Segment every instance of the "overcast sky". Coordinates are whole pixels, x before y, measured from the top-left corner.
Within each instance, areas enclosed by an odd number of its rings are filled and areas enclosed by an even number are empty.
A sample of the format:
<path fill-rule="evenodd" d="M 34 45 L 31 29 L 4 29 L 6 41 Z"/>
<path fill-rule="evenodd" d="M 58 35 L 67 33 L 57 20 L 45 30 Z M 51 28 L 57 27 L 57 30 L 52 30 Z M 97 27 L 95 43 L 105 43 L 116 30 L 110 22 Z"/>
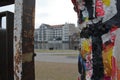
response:
<path fill-rule="evenodd" d="M 35 28 L 37 28 L 43 23 L 52 25 L 63 24 L 67 22 L 68 23 L 72 23 L 77 24 L 77 16 L 73 9 L 73 3 L 72 5 L 71 0 L 36 0 L 36 7 L 35 22 Z M 0 8 L 0 12 L 3 11 L 9 10 L 10 11 L 14 12 L 14 5 L 9 5 L 11 6 L 8 6 Z"/>

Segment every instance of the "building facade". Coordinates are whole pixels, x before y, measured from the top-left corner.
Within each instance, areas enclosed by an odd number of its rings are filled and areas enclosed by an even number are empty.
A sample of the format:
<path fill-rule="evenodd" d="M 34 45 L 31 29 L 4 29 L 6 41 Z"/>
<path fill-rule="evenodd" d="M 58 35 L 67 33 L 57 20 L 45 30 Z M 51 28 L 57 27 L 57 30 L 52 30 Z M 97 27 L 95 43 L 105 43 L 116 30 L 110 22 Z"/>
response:
<path fill-rule="evenodd" d="M 66 24 L 59 25 L 55 25 L 41 24 L 41 26 L 39 27 L 40 28 L 35 30 L 35 35 L 34 33 L 35 37 L 35 48 L 42 49 L 70 49 L 70 39 L 73 34 L 79 32 L 79 28 L 78 30 L 75 26 L 75 24 L 71 24 L 65 23 Z M 75 45 L 76 48 L 78 45 Z M 80 42 L 76 41 L 78 42 L 77 44 Z"/>

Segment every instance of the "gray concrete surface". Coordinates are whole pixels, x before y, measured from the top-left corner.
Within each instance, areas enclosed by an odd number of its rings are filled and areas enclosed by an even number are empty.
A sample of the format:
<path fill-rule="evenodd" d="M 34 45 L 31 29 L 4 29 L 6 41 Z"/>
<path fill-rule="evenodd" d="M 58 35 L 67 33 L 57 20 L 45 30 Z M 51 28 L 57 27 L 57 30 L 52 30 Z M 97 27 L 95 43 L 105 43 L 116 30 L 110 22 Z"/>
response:
<path fill-rule="evenodd" d="M 61 56 L 53 55 L 50 54 L 66 54 L 64 53 L 36 53 L 35 61 L 40 61 L 47 62 L 51 62 L 64 63 L 72 63 L 77 64 L 78 61 L 77 56 L 63 56 L 59 55 Z M 69 54 L 73 54 L 71 53 L 66 53 Z"/>

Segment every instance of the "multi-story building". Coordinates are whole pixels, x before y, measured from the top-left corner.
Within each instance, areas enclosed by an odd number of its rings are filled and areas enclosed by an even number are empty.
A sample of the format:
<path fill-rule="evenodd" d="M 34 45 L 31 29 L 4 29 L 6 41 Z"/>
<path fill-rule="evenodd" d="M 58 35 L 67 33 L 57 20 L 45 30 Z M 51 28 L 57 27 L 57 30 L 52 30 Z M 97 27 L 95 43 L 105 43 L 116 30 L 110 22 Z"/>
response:
<path fill-rule="evenodd" d="M 71 24 L 65 23 L 66 24 L 58 25 L 54 25 L 42 24 L 39 29 L 36 29 L 35 34 L 35 36 L 36 38 L 34 39 L 39 41 L 36 41 L 39 45 L 40 46 L 37 48 L 44 49 L 69 49 L 70 47 L 70 36 L 74 34 L 74 33 L 78 33 L 79 31 L 80 30 L 76 29 L 75 24 Z M 36 35 L 37 33 L 39 35 L 37 36 Z M 36 39 L 37 37 L 39 39 Z M 37 45 L 38 46 L 37 44 L 34 45 Z"/>
<path fill-rule="evenodd" d="M 39 37 L 40 39 L 39 34 L 39 29 L 35 29 L 34 36 L 34 45 L 35 43 L 34 48 L 39 48 Z"/>

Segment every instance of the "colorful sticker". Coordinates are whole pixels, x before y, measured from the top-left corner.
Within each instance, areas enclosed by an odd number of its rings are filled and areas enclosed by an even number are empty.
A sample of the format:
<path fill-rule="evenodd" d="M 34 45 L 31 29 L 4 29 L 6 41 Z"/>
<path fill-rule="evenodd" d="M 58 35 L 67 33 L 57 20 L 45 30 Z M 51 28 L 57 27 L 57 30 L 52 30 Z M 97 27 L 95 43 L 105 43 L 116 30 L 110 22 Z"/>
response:
<path fill-rule="evenodd" d="M 116 37 L 116 31 L 118 28 L 114 26 L 115 27 L 112 27 L 110 31 L 106 34 L 102 36 L 103 44 L 103 49 L 102 54 L 103 58 L 104 70 L 104 80 L 116 80 L 117 76 L 117 69 L 116 58 L 114 56 L 114 45 Z"/>
<path fill-rule="evenodd" d="M 91 54 L 91 40 L 89 39 L 82 38 L 81 41 L 81 54 L 84 59 L 86 55 L 87 54 Z"/>
<path fill-rule="evenodd" d="M 111 61 L 113 48 L 113 43 L 109 40 L 110 41 L 106 41 L 103 45 L 103 50 L 102 55 L 103 53 L 103 59 L 104 69 L 104 73 L 106 77 L 110 77 L 112 74 L 112 61 L 111 63 L 112 59 Z"/>
<path fill-rule="evenodd" d="M 92 67 L 92 49 L 91 45 L 92 47 L 91 42 L 91 38 L 87 39 L 88 38 L 82 38 L 81 41 L 81 48 L 80 52 L 82 57 L 85 61 L 85 68 L 86 78 L 85 76 L 86 80 L 90 80 L 93 72 Z"/>
<path fill-rule="evenodd" d="M 116 0 L 110 0 L 110 2 L 109 6 L 104 5 L 105 16 L 104 14 L 103 19 L 102 23 L 103 22 L 104 22 L 110 19 L 117 14 L 117 10 L 116 3 L 117 3 Z M 107 1 L 108 1 L 109 0 L 107 0 Z"/>
<path fill-rule="evenodd" d="M 115 53 L 113 51 L 112 58 L 112 80 L 116 80 L 117 78 L 117 68 L 118 70 L 117 65 L 117 61 L 115 55 Z M 110 36 L 111 42 L 113 42 L 115 45 L 116 34 L 117 36 L 116 30 L 117 32 L 118 27 L 114 26 L 113 27 L 110 31 L 110 34 L 111 38 Z"/>
<path fill-rule="evenodd" d="M 109 0 L 102 0 L 104 5 L 109 6 L 110 6 L 111 1 Z"/>
<path fill-rule="evenodd" d="M 96 16 L 98 17 L 102 16 L 100 17 L 104 16 L 105 13 L 103 8 L 103 4 L 102 0 L 96 0 Z"/>

